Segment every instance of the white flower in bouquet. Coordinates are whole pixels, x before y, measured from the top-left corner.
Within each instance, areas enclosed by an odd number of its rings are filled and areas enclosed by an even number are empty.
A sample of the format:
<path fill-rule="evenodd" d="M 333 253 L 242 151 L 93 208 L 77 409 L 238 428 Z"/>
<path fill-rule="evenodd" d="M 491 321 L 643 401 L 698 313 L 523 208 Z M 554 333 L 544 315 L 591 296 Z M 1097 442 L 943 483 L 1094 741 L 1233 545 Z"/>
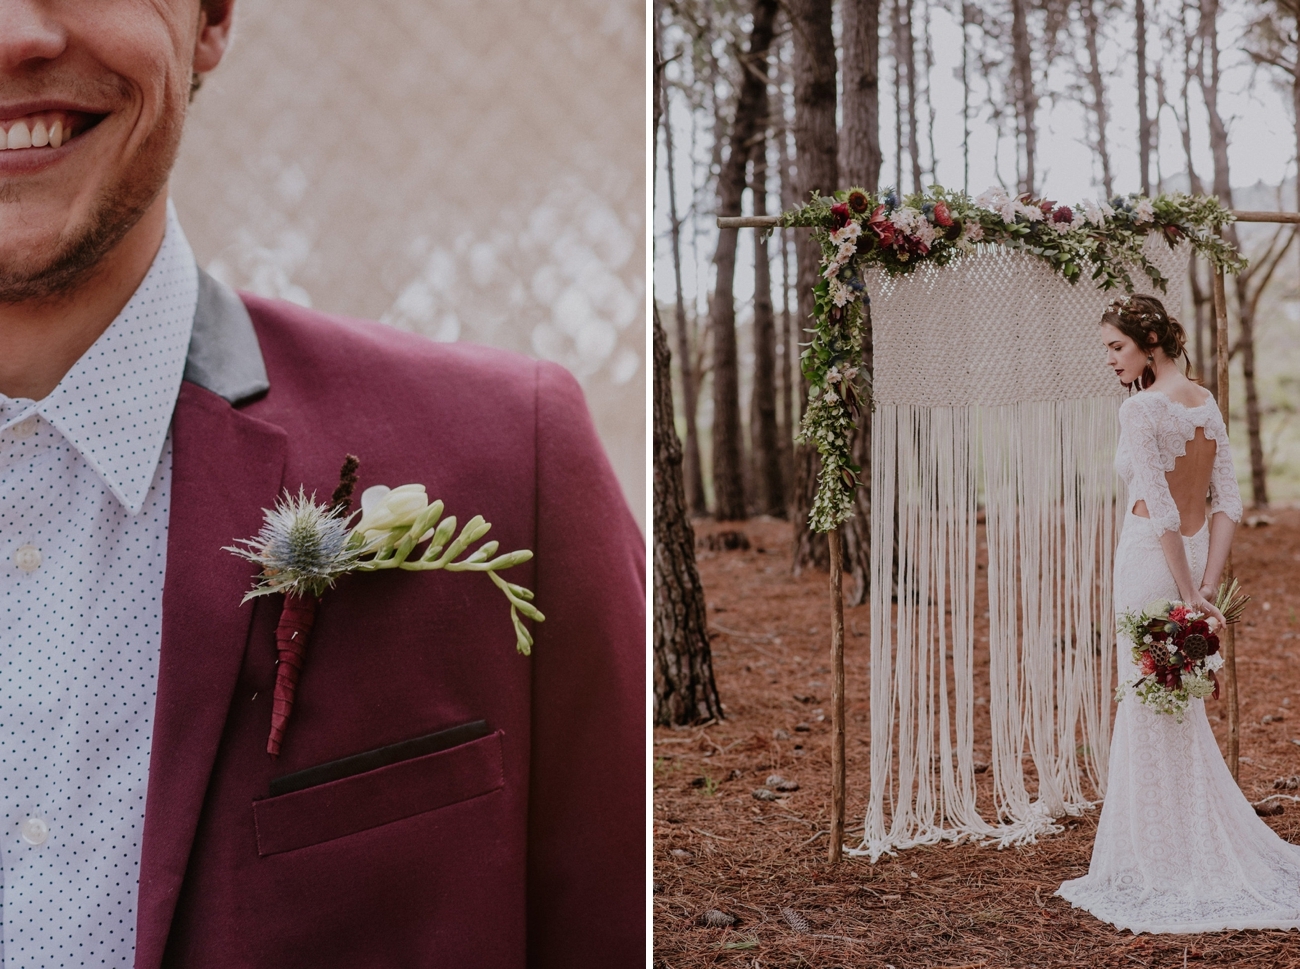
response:
<path fill-rule="evenodd" d="M 934 242 L 938 235 L 936 228 L 928 220 L 921 218 L 913 231 L 913 236 L 927 246 L 931 245 Z"/>
<path fill-rule="evenodd" d="M 1154 221 L 1155 216 L 1155 212 L 1150 199 L 1143 198 L 1135 205 L 1133 210 L 1135 222 L 1140 223 L 1146 223 Z"/>
<path fill-rule="evenodd" d="M 830 237 L 831 241 L 838 245 L 858 239 L 861 232 L 861 225 L 855 221 L 851 221 L 842 227 L 830 233 Z"/>
<path fill-rule="evenodd" d="M 1099 227 L 1103 226 L 1114 213 L 1113 209 L 1103 201 L 1085 200 L 1082 204 L 1084 217 L 1087 222 Z"/>
<path fill-rule="evenodd" d="M 890 217 L 890 222 L 901 231 L 908 234 L 913 234 L 921 223 L 928 223 L 923 214 L 919 209 L 908 206 L 897 209 Z"/>
<path fill-rule="evenodd" d="M 1040 207 L 1023 203 L 1018 198 L 1015 202 L 1016 210 L 1019 214 L 1024 215 L 1027 220 L 1031 222 L 1042 221 L 1046 216 Z"/>

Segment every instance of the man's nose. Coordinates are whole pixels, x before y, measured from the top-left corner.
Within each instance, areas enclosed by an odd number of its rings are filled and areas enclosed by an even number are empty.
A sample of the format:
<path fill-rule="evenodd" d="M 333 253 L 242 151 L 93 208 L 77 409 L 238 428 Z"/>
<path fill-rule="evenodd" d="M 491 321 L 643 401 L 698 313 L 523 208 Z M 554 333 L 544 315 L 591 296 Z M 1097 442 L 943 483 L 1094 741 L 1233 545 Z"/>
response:
<path fill-rule="evenodd" d="M 67 46 L 67 32 L 52 13 L 52 5 L 44 0 L 0 0 L 0 71 L 16 71 L 35 62 L 52 60 L 58 57 Z"/>

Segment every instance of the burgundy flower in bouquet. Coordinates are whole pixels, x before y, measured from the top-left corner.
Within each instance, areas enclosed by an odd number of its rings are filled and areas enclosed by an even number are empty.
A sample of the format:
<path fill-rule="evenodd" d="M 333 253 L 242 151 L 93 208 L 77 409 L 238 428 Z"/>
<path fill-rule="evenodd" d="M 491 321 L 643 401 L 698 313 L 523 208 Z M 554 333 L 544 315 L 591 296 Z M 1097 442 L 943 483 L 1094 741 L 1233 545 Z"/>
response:
<path fill-rule="evenodd" d="M 836 222 L 836 228 L 840 228 L 847 224 L 851 217 L 849 207 L 846 203 L 838 203 L 831 206 L 830 211 Z"/>
<path fill-rule="evenodd" d="M 1133 643 L 1132 660 L 1138 671 L 1137 678 L 1121 685 L 1117 691 L 1117 700 L 1131 691 L 1144 704 L 1159 712 L 1174 715 L 1179 722 L 1192 699 L 1218 698 L 1219 688 L 1216 672 L 1223 667 L 1217 621 L 1180 601 L 1158 600 L 1139 613 L 1129 612 L 1120 617 L 1118 625 Z M 1249 597 L 1242 594 L 1235 580 L 1220 587 L 1215 604 L 1229 623 L 1237 622 Z"/>
<path fill-rule="evenodd" d="M 879 239 L 882 247 L 888 247 L 894 245 L 896 238 L 899 234 L 896 228 L 889 219 L 884 205 L 879 205 L 874 211 L 868 221 L 868 225 Z"/>

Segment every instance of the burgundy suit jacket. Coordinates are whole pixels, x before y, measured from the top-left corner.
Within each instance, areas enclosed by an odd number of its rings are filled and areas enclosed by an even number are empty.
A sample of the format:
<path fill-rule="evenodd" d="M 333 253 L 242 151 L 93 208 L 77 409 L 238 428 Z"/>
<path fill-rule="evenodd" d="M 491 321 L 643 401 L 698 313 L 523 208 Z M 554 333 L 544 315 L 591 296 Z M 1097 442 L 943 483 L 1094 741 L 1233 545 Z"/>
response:
<path fill-rule="evenodd" d="M 291 305 L 235 294 L 203 275 L 192 350 L 173 419 L 174 463 L 160 665 L 139 888 L 136 969 L 231 967 L 456 967 L 627 967 L 643 965 L 645 948 L 644 544 L 596 437 L 576 381 L 560 367 L 484 348 L 434 343 L 380 325 L 336 319 Z M 252 566 L 221 548 L 258 531 L 264 510 L 285 488 L 329 495 L 348 452 L 361 457 L 359 487 L 423 483 L 461 522 L 481 513 L 504 550 L 531 548 L 537 557 L 505 576 L 534 590 L 543 614 L 531 659 L 517 654 L 505 596 L 482 574 L 396 571 L 344 577 L 321 601 L 281 758 L 267 756 L 279 596 L 239 605 L 254 578 Z M 449 748 L 271 797 L 273 778 L 481 719 L 487 734 Z"/>

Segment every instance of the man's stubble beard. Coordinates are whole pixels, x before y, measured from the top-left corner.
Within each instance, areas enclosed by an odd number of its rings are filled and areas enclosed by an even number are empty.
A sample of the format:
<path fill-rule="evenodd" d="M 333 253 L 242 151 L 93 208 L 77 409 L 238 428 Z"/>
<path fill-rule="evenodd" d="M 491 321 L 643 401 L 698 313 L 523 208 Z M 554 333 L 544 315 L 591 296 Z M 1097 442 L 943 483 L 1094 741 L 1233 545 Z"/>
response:
<path fill-rule="evenodd" d="M 96 199 L 86 225 L 77 228 L 76 235 L 60 241 L 52 255 L 39 266 L 16 266 L 0 263 L 0 304 L 57 302 L 70 296 L 95 275 L 103 260 L 137 224 L 165 187 L 179 148 L 187 104 L 183 96 L 168 107 L 166 115 L 141 145 L 136 155 L 137 163 L 127 167 L 117 181 L 106 186 Z M 0 190 L 0 205 L 15 201 L 13 189 Z"/>

